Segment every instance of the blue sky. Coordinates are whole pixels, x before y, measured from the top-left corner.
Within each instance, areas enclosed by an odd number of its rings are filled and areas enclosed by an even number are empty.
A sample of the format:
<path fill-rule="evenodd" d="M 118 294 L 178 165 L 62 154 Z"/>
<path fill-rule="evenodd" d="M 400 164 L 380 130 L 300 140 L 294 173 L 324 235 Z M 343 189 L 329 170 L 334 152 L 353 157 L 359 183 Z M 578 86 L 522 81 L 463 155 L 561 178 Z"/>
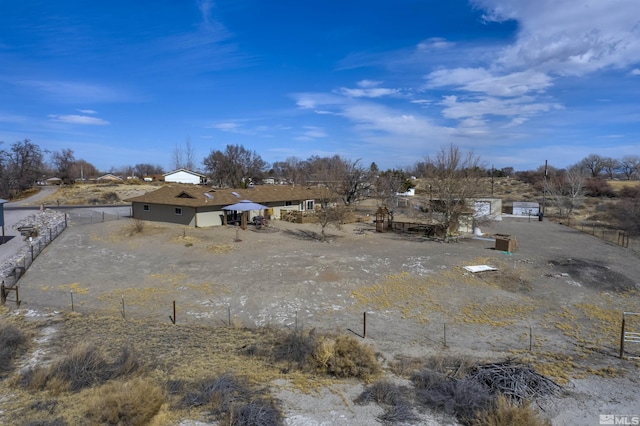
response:
<path fill-rule="evenodd" d="M 199 160 L 228 144 L 242 144 L 269 162 L 336 154 L 384 168 L 409 166 L 451 143 L 465 150 L 473 150 L 489 166 L 531 170 L 545 163 L 564 168 L 592 153 L 619 158 L 640 153 L 640 10 L 637 0 L 400 0 L 392 1 L 326 0 L 244 0 L 36 1 L 0 0 L 0 140 L 6 145 L 27 138 L 48 151 L 72 148 L 77 159 L 83 158 L 102 170 L 140 163 L 159 164 L 170 170 L 172 150 L 189 139 Z"/>

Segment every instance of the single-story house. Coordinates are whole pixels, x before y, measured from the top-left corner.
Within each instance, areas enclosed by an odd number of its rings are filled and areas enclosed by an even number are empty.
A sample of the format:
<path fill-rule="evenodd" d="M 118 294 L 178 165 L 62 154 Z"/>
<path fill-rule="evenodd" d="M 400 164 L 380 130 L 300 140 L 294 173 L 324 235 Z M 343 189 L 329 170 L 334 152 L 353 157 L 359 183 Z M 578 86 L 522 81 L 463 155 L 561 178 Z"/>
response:
<path fill-rule="evenodd" d="M 314 211 L 317 203 L 327 202 L 327 188 L 275 185 L 265 185 L 244 189 L 211 189 L 200 187 L 177 185 L 167 185 L 159 189 L 140 196 L 130 198 L 125 200 L 132 203 L 132 217 L 136 219 L 175 223 L 189 226 L 202 227 L 219 226 L 238 218 L 235 212 L 225 211 L 224 207 L 235 204 L 242 200 L 247 200 L 264 205 L 269 209 L 265 212 L 250 212 L 254 215 L 266 214 L 273 219 L 280 219 L 281 210 L 306 211 Z"/>
<path fill-rule="evenodd" d="M 45 182 L 46 185 L 62 185 L 63 182 L 61 178 L 56 177 L 53 177 L 46 179 Z"/>
<path fill-rule="evenodd" d="M 204 184 L 206 181 L 206 176 L 202 174 L 186 169 L 179 169 L 163 174 L 164 181 L 170 183 L 195 184 Z"/>

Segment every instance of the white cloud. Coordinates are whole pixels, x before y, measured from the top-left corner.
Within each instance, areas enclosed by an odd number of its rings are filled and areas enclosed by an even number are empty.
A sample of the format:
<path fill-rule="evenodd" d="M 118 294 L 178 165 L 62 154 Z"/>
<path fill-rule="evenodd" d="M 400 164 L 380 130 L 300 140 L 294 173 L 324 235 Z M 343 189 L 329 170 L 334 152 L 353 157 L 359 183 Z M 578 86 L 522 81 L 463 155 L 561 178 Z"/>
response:
<path fill-rule="evenodd" d="M 313 126 L 305 126 L 305 129 L 307 129 L 304 133 L 304 137 L 309 138 L 324 138 L 328 137 L 328 134 L 321 128 Z"/>
<path fill-rule="evenodd" d="M 611 0 L 603 1 L 581 0 L 540 0 L 533 2 L 529 0 L 472 0 L 473 4 L 486 11 L 485 19 L 493 21 L 517 20 L 518 30 L 516 41 L 501 52 L 498 64 L 507 69 L 530 68 L 562 75 L 582 75 L 605 68 L 623 68 L 640 62 L 640 25 L 638 25 L 638 4 L 636 0 Z"/>
<path fill-rule="evenodd" d="M 98 113 L 96 112 L 98 111 L 87 109 L 77 109 L 77 111 L 83 114 L 93 115 Z"/>
<path fill-rule="evenodd" d="M 539 92 L 543 91 L 551 86 L 552 79 L 546 74 L 534 71 L 517 72 L 500 76 L 495 76 L 485 69 L 481 68 L 458 68 L 450 70 L 440 70 L 432 72 L 426 77 L 428 81 L 427 87 L 455 86 L 460 90 L 483 93 L 494 96 L 521 96 L 531 92 Z"/>
<path fill-rule="evenodd" d="M 64 81 L 25 80 L 18 82 L 18 84 L 39 90 L 57 101 L 62 102 L 74 103 L 79 102 L 89 102 L 93 103 L 102 102 L 114 102 L 129 101 L 133 98 L 124 92 L 102 85 Z"/>
<path fill-rule="evenodd" d="M 92 125 L 107 125 L 111 124 L 107 121 L 96 117 L 85 116 L 81 115 L 66 115 L 50 114 L 48 116 L 51 121 L 60 122 L 69 124 Z"/>
<path fill-rule="evenodd" d="M 630 73 L 632 76 L 636 76 L 640 75 L 640 69 L 638 68 L 636 68 L 632 70 L 631 69 Z"/>
<path fill-rule="evenodd" d="M 438 37 L 433 37 L 435 38 L 430 38 L 418 44 L 417 47 L 420 50 L 424 50 L 441 49 L 450 48 L 456 45 L 455 43 L 447 41 L 446 39 Z"/>
<path fill-rule="evenodd" d="M 380 81 L 366 80 L 367 79 L 357 82 L 357 86 L 363 88 L 370 88 L 379 86 L 381 83 Z"/>
<path fill-rule="evenodd" d="M 443 115 L 447 118 L 456 119 L 465 119 L 471 117 L 478 118 L 486 116 L 503 116 L 508 117 L 527 116 L 561 108 L 558 104 L 552 103 L 534 102 L 532 98 L 526 97 L 503 99 L 492 97 L 484 97 L 476 100 L 468 101 L 459 101 L 457 96 L 452 95 L 443 97 L 442 105 L 444 105 Z"/>
<path fill-rule="evenodd" d="M 210 127 L 210 128 L 214 128 L 219 130 L 232 132 L 239 129 L 239 125 L 237 123 L 231 122 L 226 122 L 222 123 L 218 123 L 211 126 Z"/>
<path fill-rule="evenodd" d="M 351 97 L 358 97 L 375 98 L 392 95 L 396 95 L 400 92 L 396 89 L 382 88 L 370 88 L 366 89 L 362 88 L 351 89 L 345 88 L 341 88 L 340 93 L 346 96 Z"/>

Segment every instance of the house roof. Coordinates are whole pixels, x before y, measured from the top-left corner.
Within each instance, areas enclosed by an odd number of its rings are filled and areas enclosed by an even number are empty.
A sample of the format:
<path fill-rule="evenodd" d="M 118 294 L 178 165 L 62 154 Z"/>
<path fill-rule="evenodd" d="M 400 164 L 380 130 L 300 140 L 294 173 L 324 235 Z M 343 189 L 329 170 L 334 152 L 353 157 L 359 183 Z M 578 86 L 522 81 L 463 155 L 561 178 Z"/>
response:
<path fill-rule="evenodd" d="M 234 189 L 230 188 L 220 189 L 208 189 L 201 187 L 178 185 L 167 185 L 155 191 L 127 199 L 124 201 L 154 204 L 174 205 L 190 207 L 213 206 L 225 206 L 233 204 L 245 199 L 264 204 L 268 203 L 314 199 L 326 197 L 326 188 L 276 185 L 262 185 L 247 189 Z"/>
<path fill-rule="evenodd" d="M 96 178 L 96 180 L 107 180 L 118 181 L 122 181 L 123 179 L 119 177 L 109 173 Z"/>
<path fill-rule="evenodd" d="M 203 178 L 207 177 L 206 176 L 202 174 L 183 168 L 179 168 L 181 169 L 174 170 L 170 172 L 165 173 L 161 176 L 166 176 L 181 172 L 183 172 L 197 176 Z"/>

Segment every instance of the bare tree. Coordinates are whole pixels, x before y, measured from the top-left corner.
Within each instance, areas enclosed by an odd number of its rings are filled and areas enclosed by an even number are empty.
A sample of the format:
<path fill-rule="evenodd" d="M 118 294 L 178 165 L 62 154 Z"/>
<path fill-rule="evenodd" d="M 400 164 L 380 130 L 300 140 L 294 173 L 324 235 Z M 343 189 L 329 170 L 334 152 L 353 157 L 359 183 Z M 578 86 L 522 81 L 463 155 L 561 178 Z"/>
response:
<path fill-rule="evenodd" d="M 597 154 L 590 154 L 579 162 L 579 166 L 584 168 L 588 172 L 590 173 L 592 177 L 596 177 L 600 175 L 603 171 L 605 167 L 605 158 Z"/>
<path fill-rule="evenodd" d="M 452 144 L 438 152 L 434 158 L 426 158 L 427 182 L 431 189 L 433 200 L 430 200 L 431 206 L 440 217 L 442 227 L 448 238 L 451 231 L 459 222 L 462 215 L 469 211 L 469 200 L 477 195 L 480 187 L 479 182 L 483 174 L 480 166 L 480 158 L 471 151 L 465 154 L 461 152 L 459 148 Z"/>
<path fill-rule="evenodd" d="M 412 182 L 404 171 L 395 169 L 389 169 L 389 170 L 379 173 L 375 180 L 375 190 L 376 196 L 383 200 L 383 203 L 388 207 L 392 208 L 397 207 L 398 201 L 398 193 L 403 193 L 413 187 Z"/>
<path fill-rule="evenodd" d="M 134 165 L 134 172 L 136 176 L 141 177 L 165 173 L 161 165 L 155 165 L 147 163 L 142 163 Z"/>
<path fill-rule="evenodd" d="M 640 170 L 640 157 L 633 155 L 629 155 L 631 156 L 626 156 L 621 159 L 619 163 L 619 169 L 624 176 L 625 176 L 628 181 L 637 177 Z"/>
<path fill-rule="evenodd" d="M 52 155 L 52 163 L 55 170 L 58 176 L 64 184 L 70 184 L 75 177 L 73 174 L 73 166 L 75 162 L 75 158 L 72 149 L 63 149 L 60 151 L 54 151 Z"/>
<path fill-rule="evenodd" d="M 267 163 L 257 154 L 253 151 L 248 150 L 241 145 L 227 145 L 224 152 L 217 150 L 212 150 L 210 154 L 203 161 L 206 170 L 216 185 L 220 186 L 235 187 L 245 187 L 252 182 L 262 177 L 267 167 Z"/>
<path fill-rule="evenodd" d="M 96 167 L 92 164 L 83 159 L 80 159 L 75 161 L 71 168 L 71 173 L 73 176 L 77 176 L 81 178 L 88 179 L 94 178 L 98 177 L 99 173 Z"/>
<path fill-rule="evenodd" d="M 571 217 L 574 210 L 582 205 L 586 192 L 586 186 L 588 175 L 584 168 L 580 163 L 567 169 L 565 173 L 556 175 L 550 179 L 550 184 L 548 190 L 551 199 L 558 211 L 559 216 L 564 217 Z"/>
<path fill-rule="evenodd" d="M 4 158 L 4 162 L 6 185 L 10 192 L 20 192 L 32 187 L 41 176 L 43 171 L 43 155 L 40 147 L 29 140 L 25 139 L 14 143 L 8 151 L 1 151 Z"/>
<path fill-rule="evenodd" d="M 619 160 L 609 157 L 607 157 L 603 159 L 603 169 L 606 175 L 609 179 L 613 179 L 614 178 L 617 171 L 620 167 L 620 163 Z"/>
<path fill-rule="evenodd" d="M 187 137 L 184 145 L 180 145 L 176 144 L 172 153 L 172 163 L 175 169 L 181 169 L 194 170 L 196 163 L 196 157 L 195 150 L 191 142 L 191 138 Z"/>

